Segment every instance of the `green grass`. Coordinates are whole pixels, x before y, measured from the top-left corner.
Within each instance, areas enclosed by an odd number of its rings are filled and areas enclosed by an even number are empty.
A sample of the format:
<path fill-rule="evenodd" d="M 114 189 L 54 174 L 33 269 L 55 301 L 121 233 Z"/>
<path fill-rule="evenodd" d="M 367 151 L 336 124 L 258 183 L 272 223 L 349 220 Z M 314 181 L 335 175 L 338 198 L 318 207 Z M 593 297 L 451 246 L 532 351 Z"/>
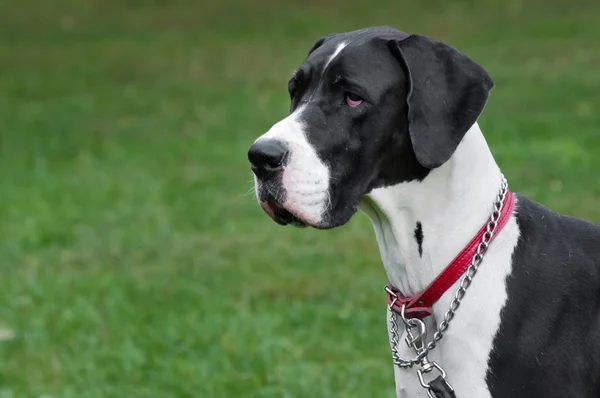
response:
<path fill-rule="evenodd" d="M 600 53 L 598 49 L 600 3 L 591 1 L 449 1 L 422 2 L 331 0 L 327 2 L 229 1 L 6 0 L 0 1 L 0 398 L 32 397 L 75 398 L 116 397 L 393 397 L 393 380 L 384 321 L 384 275 L 370 223 L 359 213 L 347 226 L 329 232 L 277 227 L 259 209 L 252 194 L 246 150 L 254 139 L 287 113 L 286 81 L 318 36 L 382 23 L 433 36 L 461 49 L 486 67 L 497 83 L 480 124 L 513 189 L 562 212 L 600 222 L 600 130 Z"/>

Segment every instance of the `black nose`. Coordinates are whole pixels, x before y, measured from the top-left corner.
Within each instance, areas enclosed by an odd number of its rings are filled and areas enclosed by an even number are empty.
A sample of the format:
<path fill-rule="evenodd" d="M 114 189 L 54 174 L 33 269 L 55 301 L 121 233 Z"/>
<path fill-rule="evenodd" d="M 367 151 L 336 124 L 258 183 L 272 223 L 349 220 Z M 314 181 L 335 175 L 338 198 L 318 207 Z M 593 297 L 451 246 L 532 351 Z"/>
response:
<path fill-rule="evenodd" d="M 253 144 L 248 153 L 248 158 L 257 177 L 262 178 L 266 178 L 280 170 L 288 155 L 288 150 L 279 140 L 260 140 Z"/>

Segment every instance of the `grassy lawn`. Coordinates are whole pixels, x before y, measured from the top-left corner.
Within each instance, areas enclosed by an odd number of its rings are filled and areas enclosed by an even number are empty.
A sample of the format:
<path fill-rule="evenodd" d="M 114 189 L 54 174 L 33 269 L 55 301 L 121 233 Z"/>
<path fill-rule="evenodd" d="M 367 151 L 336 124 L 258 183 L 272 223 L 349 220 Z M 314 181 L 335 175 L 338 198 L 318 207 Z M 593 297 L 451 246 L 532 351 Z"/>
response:
<path fill-rule="evenodd" d="M 600 222 L 600 50 L 600 1 L 528 0 L 398 2 L 345 0 L 284 2 L 272 0 L 178 1 L 140 0 L 0 0 L 0 398 L 33 397 L 73 398 L 210 397 L 393 397 L 393 378 L 385 328 L 383 287 L 385 277 L 370 222 L 360 213 L 345 227 L 327 232 L 279 227 L 260 211 L 254 199 L 246 152 L 252 141 L 288 112 L 286 81 L 316 38 L 329 33 L 383 23 L 428 35 L 458 47 L 484 65 L 497 83 L 480 124 L 512 188 L 559 211 Z"/>

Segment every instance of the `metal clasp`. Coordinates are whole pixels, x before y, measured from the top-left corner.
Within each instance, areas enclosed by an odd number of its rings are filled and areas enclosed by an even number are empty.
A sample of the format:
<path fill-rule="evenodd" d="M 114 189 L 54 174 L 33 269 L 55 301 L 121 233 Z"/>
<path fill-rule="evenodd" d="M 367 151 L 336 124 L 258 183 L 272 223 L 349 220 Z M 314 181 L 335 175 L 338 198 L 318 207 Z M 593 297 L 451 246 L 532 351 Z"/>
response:
<path fill-rule="evenodd" d="M 446 372 L 436 361 L 430 362 L 426 359 L 428 358 L 424 358 L 421 364 L 422 368 L 417 370 L 417 374 L 421 385 L 423 388 L 427 389 L 429 398 L 436 398 L 431 388 L 430 384 L 426 383 L 422 374 L 429 373 L 435 369 L 440 372 L 441 376 L 448 388 L 452 391 L 454 391 L 453 387 L 450 385 L 446 379 Z"/>
<path fill-rule="evenodd" d="M 391 290 L 389 286 L 386 285 L 384 288 L 384 291 L 395 299 L 390 306 L 394 306 L 393 305 L 398 298 L 397 294 L 392 290 Z"/>
<path fill-rule="evenodd" d="M 425 349 L 425 344 L 427 333 L 426 327 L 425 323 L 421 320 L 416 318 L 412 318 L 407 320 L 404 317 L 404 305 L 402 308 L 403 310 L 401 316 L 405 325 L 407 335 L 405 341 L 408 347 L 414 349 L 418 355 Z"/>

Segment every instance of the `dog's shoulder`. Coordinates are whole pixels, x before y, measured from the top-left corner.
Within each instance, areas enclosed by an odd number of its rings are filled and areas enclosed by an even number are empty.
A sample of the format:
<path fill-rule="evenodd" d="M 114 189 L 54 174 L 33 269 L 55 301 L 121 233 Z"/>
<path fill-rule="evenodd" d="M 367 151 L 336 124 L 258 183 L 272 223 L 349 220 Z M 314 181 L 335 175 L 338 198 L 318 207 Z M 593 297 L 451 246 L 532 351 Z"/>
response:
<path fill-rule="evenodd" d="M 520 239 L 515 255 L 529 255 L 543 258 L 551 256 L 551 258 L 569 263 L 575 260 L 584 261 L 600 262 L 600 225 L 570 216 L 555 212 L 540 204 L 517 194 L 516 217 L 520 232 Z M 550 259 L 551 263 L 556 261 Z"/>
<path fill-rule="evenodd" d="M 495 396 L 529 397 L 536 396 L 568 396 L 589 397 L 599 386 L 588 382 L 596 379 L 600 371 L 600 340 L 588 338 L 600 335 L 600 226 L 596 224 L 554 212 L 542 205 L 517 194 L 516 218 L 520 234 L 512 259 L 512 271 L 505 281 L 507 297 L 502 313 L 500 325 L 489 360 L 489 368 L 487 379 Z M 587 358 L 585 369 L 572 362 L 572 358 Z"/>
<path fill-rule="evenodd" d="M 540 296 L 551 295 L 557 298 L 564 294 L 573 298 L 580 297 L 588 292 L 597 292 L 600 288 L 600 225 L 556 212 L 519 194 L 517 197 L 516 218 L 520 234 L 518 243 L 513 254 L 513 268 L 512 277 L 517 281 L 522 281 L 526 290 L 538 288 Z"/>

